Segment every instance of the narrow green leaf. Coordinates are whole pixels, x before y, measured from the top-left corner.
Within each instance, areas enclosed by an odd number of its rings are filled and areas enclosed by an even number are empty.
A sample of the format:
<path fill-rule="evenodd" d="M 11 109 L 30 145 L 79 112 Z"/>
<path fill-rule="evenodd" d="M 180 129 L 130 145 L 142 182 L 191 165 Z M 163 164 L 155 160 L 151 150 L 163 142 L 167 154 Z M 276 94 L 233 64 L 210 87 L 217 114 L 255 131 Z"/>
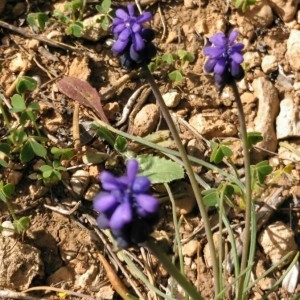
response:
<path fill-rule="evenodd" d="M 174 180 L 182 179 L 184 176 L 184 171 L 181 165 L 173 161 L 169 160 L 155 156 L 149 155 L 140 155 L 136 157 L 140 165 L 139 175 L 143 176 L 147 176 L 152 183 L 152 184 L 157 183 L 166 183 L 170 182 Z"/>

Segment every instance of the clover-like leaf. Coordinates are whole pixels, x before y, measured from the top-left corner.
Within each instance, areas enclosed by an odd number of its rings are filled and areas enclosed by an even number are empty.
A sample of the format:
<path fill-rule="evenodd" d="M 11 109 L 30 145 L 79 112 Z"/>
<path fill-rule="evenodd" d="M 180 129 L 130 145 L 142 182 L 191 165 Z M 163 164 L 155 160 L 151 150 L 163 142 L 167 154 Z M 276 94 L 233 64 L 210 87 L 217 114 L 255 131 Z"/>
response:
<path fill-rule="evenodd" d="M 208 207 L 217 206 L 219 202 L 219 194 L 217 190 L 215 189 L 210 189 L 202 192 L 203 198 L 203 202 L 206 207 Z"/>
<path fill-rule="evenodd" d="M 20 234 L 28 229 L 30 221 L 29 217 L 22 217 L 19 219 L 14 221 L 13 224 L 14 227 L 16 232 L 19 234 Z"/>
<path fill-rule="evenodd" d="M 28 91 L 32 91 L 36 89 L 37 85 L 37 81 L 34 79 L 28 76 L 20 76 L 22 77 L 18 78 L 16 85 L 16 89 L 19 94 L 22 94 Z"/>

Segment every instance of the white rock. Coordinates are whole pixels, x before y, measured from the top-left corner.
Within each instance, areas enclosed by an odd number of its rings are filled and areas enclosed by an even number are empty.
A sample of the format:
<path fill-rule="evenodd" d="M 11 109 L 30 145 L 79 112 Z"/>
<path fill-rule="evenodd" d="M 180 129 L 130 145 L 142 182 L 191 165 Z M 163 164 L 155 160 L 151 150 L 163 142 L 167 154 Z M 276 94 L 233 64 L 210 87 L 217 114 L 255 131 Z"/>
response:
<path fill-rule="evenodd" d="M 7 220 L 7 221 L 2 222 L 1 227 L 2 225 L 3 229 L 1 233 L 3 235 L 1 236 L 7 237 L 16 235 L 15 234 L 15 230 L 12 222 Z"/>
<path fill-rule="evenodd" d="M 83 193 L 86 189 L 89 183 L 90 179 L 89 172 L 82 170 L 77 170 L 72 176 L 70 180 L 70 184 L 74 192 L 78 195 L 82 195 Z"/>
<path fill-rule="evenodd" d="M 21 53 L 17 53 L 15 57 L 10 62 L 8 67 L 11 72 L 19 72 L 26 68 L 26 65 L 28 61 L 22 57 Z"/>
<path fill-rule="evenodd" d="M 300 90 L 300 82 L 295 82 L 293 85 L 294 90 L 296 91 Z"/>
<path fill-rule="evenodd" d="M 277 138 L 280 139 L 291 137 L 300 137 L 300 111 L 298 106 L 292 99 L 288 98 L 284 99 L 280 102 L 280 111 L 278 116 L 276 120 L 276 124 Z"/>
<path fill-rule="evenodd" d="M 247 68 L 251 68 L 258 67 L 261 65 L 261 58 L 259 53 L 257 52 L 246 52 L 244 55 L 244 62 L 247 67 Z"/>
<path fill-rule="evenodd" d="M 176 107 L 179 104 L 180 100 L 180 94 L 176 91 L 172 91 L 167 93 L 162 96 L 165 103 L 167 107 L 172 108 Z"/>
<path fill-rule="evenodd" d="M 254 94 L 258 99 L 258 110 L 254 122 L 255 127 L 254 130 L 262 134 L 263 140 L 256 145 L 260 147 L 270 151 L 275 151 L 277 148 L 277 140 L 274 123 L 275 123 L 275 119 L 279 111 L 279 101 L 277 91 L 271 82 L 264 78 L 261 77 L 254 80 L 253 83 Z M 257 159 L 261 158 L 266 154 L 262 152 L 256 152 Z"/>
<path fill-rule="evenodd" d="M 269 73 L 274 72 L 278 69 L 278 65 L 277 58 L 275 56 L 271 55 L 267 55 L 263 57 L 261 65 L 263 71 L 268 74 Z"/>
<path fill-rule="evenodd" d="M 290 33 L 290 35 L 287 41 L 287 45 L 286 58 L 288 61 L 291 67 L 294 71 L 300 71 L 300 31 L 298 30 L 292 29 Z"/>
<path fill-rule="evenodd" d="M 275 12 L 284 22 L 288 22 L 292 20 L 294 17 L 297 11 L 298 0 L 269 0 L 269 2 L 271 6 Z"/>
<path fill-rule="evenodd" d="M 287 254 L 291 251 L 297 251 L 298 247 L 295 241 L 294 237 L 294 233 L 289 226 L 281 221 L 277 221 L 264 229 L 258 237 L 258 242 L 262 247 L 264 252 L 270 259 L 273 265 L 277 263 Z M 284 263 L 280 264 L 280 267 L 283 267 L 291 261 L 292 257 L 289 259 L 284 261 Z"/>
<path fill-rule="evenodd" d="M 93 184 L 89 187 L 84 195 L 84 198 L 88 201 L 92 201 L 95 197 L 100 191 L 100 187 L 99 184 L 93 183 L 95 184 Z"/>

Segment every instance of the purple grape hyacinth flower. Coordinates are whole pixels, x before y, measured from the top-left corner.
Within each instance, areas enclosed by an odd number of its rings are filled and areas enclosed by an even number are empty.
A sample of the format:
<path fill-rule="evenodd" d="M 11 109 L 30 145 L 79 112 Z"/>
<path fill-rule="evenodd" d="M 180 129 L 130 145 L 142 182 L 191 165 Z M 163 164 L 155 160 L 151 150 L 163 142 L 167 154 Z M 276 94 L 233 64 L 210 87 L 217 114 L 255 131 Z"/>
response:
<path fill-rule="evenodd" d="M 243 56 L 242 51 L 244 47 L 244 44 L 235 42 L 238 36 L 238 30 L 233 30 L 228 37 L 223 33 L 218 33 L 209 39 L 212 45 L 204 47 L 204 55 L 209 57 L 204 66 L 205 72 L 209 73 L 213 72 L 216 84 L 221 88 L 223 87 L 232 80 L 238 80 L 242 79 L 244 75 L 244 71 L 241 65 L 243 61 Z"/>
<path fill-rule="evenodd" d="M 129 4 L 126 11 L 123 9 L 116 9 L 116 16 L 113 20 L 112 31 L 116 40 L 111 50 L 116 54 L 121 55 L 121 63 L 123 67 L 130 70 L 139 67 L 140 63 L 148 64 L 152 58 L 156 55 L 156 48 L 152 42 L 155 36 L 154 30 L 147 28 L 143 28 L 143 23 L 151 20 L 153 15 L 149 12 L 145 12 L 139 16 L 135 16 L 134 11 L 134 5 Z"/>
<path fill-rule="evenodd" d="M 127 7 L 128 13 L 123 9 L 116 9 L 116 16 L 113 20 L 112 31 L 115 36 L 116 41 L 111 49 L 116 53 L 121 54 L 129 43 L 132 42 L 133 49 L 136 51 L 140 51 L 144 49 L 145 45 L 144 40 L 142 36 L 142 28 L 143 30 L 142 24 L 152 19 L 152 14 L 149 12 L 145 12 L 137 17 L 134 14 L 134 5 L 130 4 Z"/>
<path fill-rule="evenodd" d="M 157 199 L 147 193 L 150 187 L 150 180 L 144 176 L 137 176 L 138 170 L 138 163 L 134 158 L 127 161 L 126 169 L 127 173 L 119 178 L 106 171 L 101 172 L 100 179 L 104 191 L 98 194 L 94 200 L 94 209 L 100 213 L 97 219 L 98 226 L 102 229 L 110 229 L 120 248 L 126 248 L 132 245 L 144 242 L 148 237 L 151 232 L 153 227 L 158 219 L 158 211 L 159 205 Z"/>

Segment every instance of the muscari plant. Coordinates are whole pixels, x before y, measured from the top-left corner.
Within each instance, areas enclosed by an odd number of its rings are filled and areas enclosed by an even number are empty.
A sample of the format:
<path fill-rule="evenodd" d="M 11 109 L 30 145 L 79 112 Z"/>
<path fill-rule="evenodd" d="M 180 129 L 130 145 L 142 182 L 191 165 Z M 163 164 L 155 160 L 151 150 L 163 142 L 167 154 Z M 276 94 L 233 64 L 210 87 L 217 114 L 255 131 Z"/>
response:
<path fill-rule="evenodd" d="M 209 39 L 209 43 L 204 49 L 204 53 L 208 58 L 203 69 L 208 73 L 213 73 L 217 89 L 221 92 L 226 85 L 231 87 L 235 96 L 239 119 L 240 131 L 244 157 L 245 180 L 243 184 L 236 172 L 236 177 L 224 174 L 234 183 L 223 183 L 217 188 L 201 193 L 199 186 L 207 187 L 194 172 L 191 166 L 191 161 L 196 161 L 205 166 L 210 165 L 187 155 L 171 116 L 164 102 L 153 77 L 147 65 L 156 56 L 156 48 L 153 42 L 155 34 L 154 30 L 144 27 L 144 23 L 150 21 L 152 17 L 151 12 L 144 12 L 136 17 L 134 6 L 129 4 L 127 9 L 117 9 L 112 24 L 112 30 L 115 40 L 112 49 L 113 53 L 119 56 L 121 64 L 126 70 L 141 69 L 141 73 L 148 82 L 159 105 L 163 116 L 176 143 L 179 152 L 166 149 L 137 137 L 133 137 L 114 128 L 109 125 L 99 125 L 102 131 L 110 130 L 125 137 L 137 141 L 161 151 L 174 159 L 174 155 L 179 156 L 191 184 L 201 215 L 212 260 L 213 278 L 215 294 L 215 299 L 224 299 L 226 291 L 233 285 L 235 286 L 235 299 L 246 299 L 249 291 L 248 286 L 253 262 L 256 243 L 255 216 L 252 194 L 255 184 L 262 184 L 265 178 L 272 170 L 265 161 L 251 167 L 249 153 L 253 144 L 262 139 L 258 133 L 247 133 L 243 109 L 236 82 L 244 77 L 244 71 L 241 65 L 243 61 L 243 44 L 236 42 L 239 33 L 234 29 L 227 35 L 223 33 L 218 33 Z M 103 191 L 94 198 L 94 209 L 100 213 L 97 220 L 100 229 L 109 229 L 119 248 L 125 248 L 135 246 L 145 246 L 157 257 L 171 275 L 183 288 L 187 297 L 194 299 L 204 299 L 195 287 L 187 280 L 182 271 L 173 264 L 160 248 L 158 243 L 150 235 L 156 223 L 159 219 L 159 209 L 158 200 L 149 194 L 151 180 L 144 174 L 139 174 L 139 157 L 134 158 L 134 153 L 123 153 L 125 157 L 130 157 L 127 161 L 125 175 L 118 177 L 107 171 L 103 171 L 100 175 L 100 181 Z M 229 233 L 234 261 L 235 281 L 231 284 L 224 284 L 224 273 L 222 244 L 219 248 L 218 260 L 205 205 L 214 206 L 219 210 L 219 232 L 221 236 L 224 224 Z M 234 193 L 238 194 L 244 202 L 245 216 L 245 227 L 242 237 L 243 248 L 240 254 L 229 223 L 224 211 L 224 200 L 233 205 L 230 199 Z M 226 145 L 213 142 L 212 162 L 219 163 L 225 158 L 229 158 L 233 154 Z"/>

